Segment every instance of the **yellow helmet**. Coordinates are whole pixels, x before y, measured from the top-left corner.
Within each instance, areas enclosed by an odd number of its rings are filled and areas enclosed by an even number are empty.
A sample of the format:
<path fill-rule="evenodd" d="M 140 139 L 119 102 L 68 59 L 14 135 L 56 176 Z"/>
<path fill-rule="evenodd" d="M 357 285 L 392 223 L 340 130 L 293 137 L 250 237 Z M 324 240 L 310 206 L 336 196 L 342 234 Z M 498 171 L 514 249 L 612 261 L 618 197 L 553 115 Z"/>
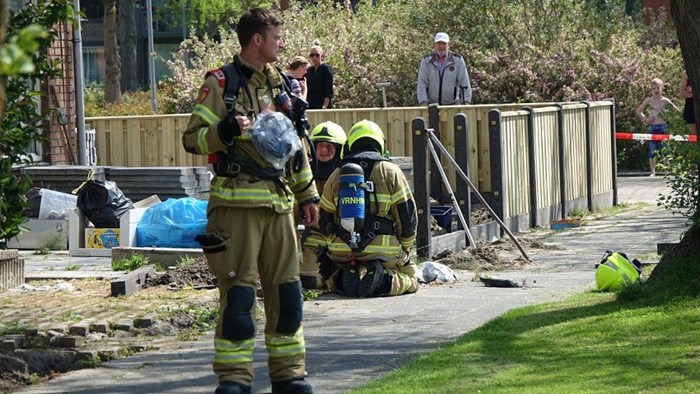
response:
<path fill-rule="evenodd" d="M 630 262 L 625 253 L 615 253 L 607 252 L 597 269 L 595 273 L 595 281 L 599 290 L 606 291 L 619 291 L 625 286 L 635 282 L 639 279 L 640 269 Z"/>
<path fill-rule="evenodd" d="M 347 141 L 347 137 L 343 128 L 339 125 L 330 121 L 326 121 L 317 125 L 312 131 L 310 135 L 310 139 L 314 142 L 329 142 L 337 144 L 342 147 L 345 143 Z"/>
<path fill-rule="evenodd" d="M 363 138 L 369 138 L 377 142 L 380 146 L 382 156 L 385 152 L 385 139 L 384 134 L 380 127 L 375 123 L 365 119 L 354 124 L 348 134 L 348 141 L 347 139 L 348 149 L 351 151 L 355 142 Z"/>

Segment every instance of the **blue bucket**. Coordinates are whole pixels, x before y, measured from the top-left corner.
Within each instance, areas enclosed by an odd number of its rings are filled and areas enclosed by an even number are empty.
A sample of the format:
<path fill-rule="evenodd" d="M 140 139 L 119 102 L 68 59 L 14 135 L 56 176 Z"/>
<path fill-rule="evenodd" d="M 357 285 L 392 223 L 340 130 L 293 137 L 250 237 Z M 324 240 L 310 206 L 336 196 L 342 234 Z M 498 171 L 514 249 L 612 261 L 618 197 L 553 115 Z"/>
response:
<path fill-rule="evenodd" d="M 448 232 L 452 231 L 452 216 L 453 206 L 431 206 L 430 209 L 430 213 L 436 220 L 439 226 L 446 230 Z"/>

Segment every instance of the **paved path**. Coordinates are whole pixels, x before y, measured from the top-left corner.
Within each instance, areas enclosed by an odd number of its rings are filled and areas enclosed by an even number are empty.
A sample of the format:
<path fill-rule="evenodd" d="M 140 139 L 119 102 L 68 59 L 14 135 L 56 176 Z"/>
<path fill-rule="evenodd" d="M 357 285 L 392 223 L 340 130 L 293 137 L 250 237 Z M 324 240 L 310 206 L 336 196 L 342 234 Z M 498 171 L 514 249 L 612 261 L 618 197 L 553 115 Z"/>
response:
<path fill-rule="evenodd" d="M 363 384 L 401 366 L 416 355 L 429 352 L 511 309 L 527 305 L 560 299 L 593 286 L 594 267 L 606 249 L 624 251 L 633 256 L 652 256 L 658 242 L 675 242 L 687 227 L 685 220 L 652 205 L 618 215 L 588 222 L 581 228 L 555 232 L 544 230 L 528 233 L 527 237 L 541 239 L 544 243 L 562 246 L 562 250 L 537 249 L 527 251 L 531 258 L 543 268 L 526 271 L 500 272 L 496 276 L 520 282 L 526 279 L 527 287 L 513 289 L 491 288 L 471 281 L 473 274 L 465 271 L 458 273 L 459 280 L 456 284 L 428 287 L 424 286 L 415 294 L 397 297 L 366 299 L 351 299 L 330 295 L 305 304 L 304 327 L 308 353 L 307 360 L 308 379 L 314 386 L 317 393 L 340 393 Z M 209 366 L 213 355 L 211 334 L 195 342 L 182 344 L 180 349 L 149 352 L 107 363 L 103 367 L 72 372 L 46 383 L 29 388 L 25 393 L 134 393 L 141 392 L 196 393 L 213 392 L 217 382 Z M 653 203 L 658 193 L 667 191 L 662 178 L 620 178 L 619 201 Z M 256 344 L 254 393 L 269 392 L 270 386 L 266 373 L 265 357 L 262 339 Z"/>

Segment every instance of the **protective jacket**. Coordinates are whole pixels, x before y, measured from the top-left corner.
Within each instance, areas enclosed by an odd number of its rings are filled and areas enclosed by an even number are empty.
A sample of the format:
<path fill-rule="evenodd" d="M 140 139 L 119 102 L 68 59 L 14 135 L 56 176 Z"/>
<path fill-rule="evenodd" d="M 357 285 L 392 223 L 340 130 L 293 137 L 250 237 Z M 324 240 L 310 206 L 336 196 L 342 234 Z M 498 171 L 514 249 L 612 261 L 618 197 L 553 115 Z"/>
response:
<path fill-rule="evenodd" d="M 433 53 L 423 58 L 420 64 L 417 85 L 417 95 L 418 103 L 422 105 L 425 103 L 436 103 L 440 105 L 470 104 L 472 99 L 472 94 L 470 81 L 465 62 L 462 56 L 454 52 L 449 51 L 446 56 L 447 65 L 441 71 L 438 65 L 437 54 Z"/>
<path fill-rule="evenodd" d="M 339 167 L 348 162 L 354 162 L 364 167 L 374 161 L 370 175 L 364 179 L 373 183 L 374 191 L 365 194 L 366 210 L 365 217 L 368 222 L 374 216 L 388 220 L 393 223 L 393 234 L 382 234 L 371 240 L 362 251 L 353 253 L 349 245 L 339 236 L 334 236 L 329 245 L 328 255 L 334 262 L 348 262 L 353 258 L 358 261 L 365 261 L 374 260 L 389 261 L 394 260 L 405 254 L 411 247 L 415 239 L 417 224 L 417 214 L 415 210 L 415 202 L 408 183 L 400 168 L 394 164 L 384 160 L 380 154 L 375 152 L 362 152 L 345 157 Z M 332 217 L 334 223 L 339 224 L 338 209 L 338 201 L 340 169 L 336 169 L 331 175 L 327 182 L 320 202 L 321 216 L 320 226 L 322 231 L 327 228 L 324 218 Z"/>
<path fill-rule="evenodd" d="M 211 183 L 208 211 L 220 206 L 239 207 L 269 207 L 279 213 L 291 211 L 296 199 L 301 205 L 318 199 L 317 189 L 313 183 L 309 186 L 313 176 L 309 164 L 305 159 L 299 171 L 293 171 L 289 162 L 283 175 L 277 179 L 265 179 L 243 172 L 234 177 L 215 176 Z M 227 137 L 219 134 L 218 123 L 229 114 L 223 99 L 226 78 L 220 68 L 207 73 L 205 81 L 199 92 L 198 102 L 195 107 L 182 137 L 182 141 L 186 151 L 194 154 L 207 155 L 217 152 L 226 152 L 232 148 L 235 156 L 248 158 L 262 169 L 273 168 L 261 156 L 256 149 L 249 134 L 243 131 L 241 135 L 234 137 L 232 143 L 227 143 Z M 233 110 L 237 114 L 247 114 L 252 124 L 255 120 L 255 115 L 266 109 L 274 110 L 273 99 L 284 90 L 283 79 L 279 71 L 268 63 L 261 72 L 255 69 L 237 54 L 234 62 L 238 62 L 244 81 L 240 85 Z"/>

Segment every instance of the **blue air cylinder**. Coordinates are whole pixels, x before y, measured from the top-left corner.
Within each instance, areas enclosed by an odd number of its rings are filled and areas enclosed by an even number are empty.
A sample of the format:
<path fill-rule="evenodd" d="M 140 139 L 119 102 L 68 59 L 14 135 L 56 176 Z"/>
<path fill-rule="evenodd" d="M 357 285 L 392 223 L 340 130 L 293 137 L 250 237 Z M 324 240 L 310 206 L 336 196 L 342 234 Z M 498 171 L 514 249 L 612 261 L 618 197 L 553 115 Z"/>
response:
<path fill-rule="evenodd" d="M 339 207 L 339 217 L 341 227 L 350 233 L 350 238 L 349 242 L 351 247 L 355 247 L 360 240 L 358 231 L 363 228 L 365 221 L 365 208 L 364 171 L 360 165 L 352 163 L 347 163 L 341 167 L 339 181 L 339 197 L 338 201 Z"/>

